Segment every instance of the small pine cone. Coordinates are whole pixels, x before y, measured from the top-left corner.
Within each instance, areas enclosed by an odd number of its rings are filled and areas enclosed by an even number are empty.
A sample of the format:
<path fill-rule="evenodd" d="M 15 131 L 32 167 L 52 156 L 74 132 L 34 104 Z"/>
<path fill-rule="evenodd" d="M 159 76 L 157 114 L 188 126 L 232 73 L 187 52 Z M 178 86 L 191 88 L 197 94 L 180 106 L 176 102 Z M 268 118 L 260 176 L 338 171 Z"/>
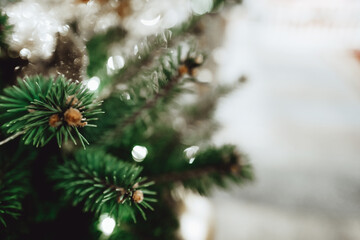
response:
<path fill-rule="evenodd" d="M 81 122 L 83 117 L 79 110 L 71 107 L 64 113 L 64 119 L 67 123 L 68 125 L 73 126 L 85 126 L 86 124 L 86 122 Z"/>
<path fill-rule="evenodd" d="M 182 76 L 188 73 L 189 71 L 188 67 L 187 66 L 183 64 L 184 65 L 180 65 L 178 69 L 178 72 L 180 76 Z"/>
<path fill-rule="evenodd" d="M 49 125 L 52 127 L 57 127 L 61 125 L 61 120 L 58 114 L 54 114 L 50 116 L 49 121 Z"/>
<path fill-rule="evenodd" d="M 143 192 L 141 190 L 137 190 L 133 193 L 132 198 L 135 203 L 141 203 L 143 201 L 144 197 Z"/>
<path fill-rule="evenodd" d="M 79 101 L 78 100 L 74 95 L 69 95 L 71 96 L 68 96 L 66 100 L 66 104 L 69 105 L 71 102 L 71 106 L 72 106 L 76 105 Z"/>

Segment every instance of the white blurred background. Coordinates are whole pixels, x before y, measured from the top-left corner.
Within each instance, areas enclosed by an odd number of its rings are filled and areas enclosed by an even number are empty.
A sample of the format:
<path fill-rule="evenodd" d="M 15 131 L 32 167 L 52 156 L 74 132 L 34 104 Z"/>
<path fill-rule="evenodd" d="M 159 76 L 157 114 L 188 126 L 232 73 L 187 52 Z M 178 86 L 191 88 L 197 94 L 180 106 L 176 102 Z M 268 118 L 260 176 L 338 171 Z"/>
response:
<path fill-rule="evenodd" d="M 356 55 L 360 49 L 360 0 L 246 0 L 243 5 L 232 9 L 226 15 L 227 24 L 224 43 L 216 52 L 216 58 L 221 58 L 218 73 L 223 81 L 235 81 L 244 73 L 249 80 L 231 95 L 222 100 L 216 115 L 222 125 L 222 130 L 213 138 L 216 143 L 236 143 L 249 157 L 255 168 L 256 182 L 244 187 L 235 187 L 229 192 L 217 191 L 210 200 L 213 222 L 211 227 L 215 240 L 264 240 L 314 239 L 319 240 L 353 240 L 360 239 L 360 60 Z"/>

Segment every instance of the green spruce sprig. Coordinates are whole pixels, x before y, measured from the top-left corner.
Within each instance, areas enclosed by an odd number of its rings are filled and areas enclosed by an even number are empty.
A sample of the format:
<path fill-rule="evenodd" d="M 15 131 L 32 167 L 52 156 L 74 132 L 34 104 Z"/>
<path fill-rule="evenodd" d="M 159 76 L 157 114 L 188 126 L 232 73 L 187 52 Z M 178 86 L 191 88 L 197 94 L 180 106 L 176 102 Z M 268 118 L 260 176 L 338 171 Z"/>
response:
<path fill-rule="evenodd" d="M 17 135 L 24 134 L 23 139 L 26 145 L 31 143 L 35 146 L 43 146 L 55 137 L 60 148 L 64 139 L 66 142 L 69 138 L 76 144 L 75 137 L 79 139 L 85 149 L 85 143 L 89 144 L 85 137 L 79 132 L 78 128 L 88 126 L 93 127 L 97 126 L 88 123 L 98 119 L 93 116 L 103 112 L 99 109 L 101 103 L 94 101 L 94 94 L 82 84 L 69 81 L 62 77 L 59 77 L 55 80 L 51 78 L 47 79 L 41 76 L 34 76 L 23 79 L 18 79 L 18 86 L 14 86 L 4 89 L 4 95 L 0 97 L 0 107 L 7 111 L 2 115 L 2 120 L 6 122 L 3 127 L 7 129 L 7 133 Z"/>
<path fill-rule="evenodd" d="M 15 218 L 19 217 L 22 209 L 22 205 L 21 201 L 28 192 L 29 191 L 28 180 L 29 175 L 28 170 L 23 164 L 16 164 L 7 157 L 4 156 L 4 151 L 0 155 L 0 225 L 7 226 L 6 222 L 11 218 Z"/>
<path fill-rule="evenodd" d="M 153 176 L 149 176 L 149 179 L 157 184 L 166 185 L 182 184 L 186 188 L 203 195 L 208 195 L 211 191 L 212 187 L 216 186 L 227 190 L 229 183 L 242 184 L 253 180 L 253 170 L 251 165 L 247 161 L 245 156 L 240 154 L 233 145 L 225 145 L 220 147 L 210 147 L 205 150 L 195 154 L 191 160 L 188 159 L 180 161 L 169 172 Z M 168 163 L 171 169 L 170 163 Z"/>
<path fill-rule="evenodd" d="M 136 223 L 134 209 L 138 209 L 145 220 L 146 218 L 144 209 L 154 210 L 149 203 L 157 200 L 151 197 L 155 192 L 147 189 L 153 182 L 144 183 L 147 179 L 140 176 L 142 167 L 121 161 L 114 157 L 99 150 L 80 151 L 75 154 L 75 159 L 67 160 L 64 165 L 58 167 L 51 177 L 57 181 L 57 188 L 64 190 L 65 194 L 65 199 L 71 200 L 74 205 L 80 204 L 84 204 L 84 210 L 94 212 L 98 214 L 109 214 L 119 221 L 124 217 L 130 215 Z"/>
<path fill-rule="evenodd" d="M 141 71 L 124 85 L 122 89 L 113 92 L 112 97 L 116 96 L 116 98 L 109 98 L 104 101 L 104 107 L 111 110 L 114 118 L 118 120 L 107 123 L 101 123 L 110 130 L 103 132 L 100 142 L 119 139 L 125 131 L 137 125 L 147 125 L 150 118 L 153 123 L 157 119 L 158 115 L 165 111 L 177 96 L 189 90 L 184 87 L 185 83 L 196 79 L 196 69 L 204 63 L 204 55 L 196 50 L 195 44 L 189 46 L 184 44 L 188 49 L 181 45 L 174 49 L 169 49 L 164 55 L 160 57 L 156 66 Z M 116 108 L 119 104 L 123 106 L 119 108 Z"/>

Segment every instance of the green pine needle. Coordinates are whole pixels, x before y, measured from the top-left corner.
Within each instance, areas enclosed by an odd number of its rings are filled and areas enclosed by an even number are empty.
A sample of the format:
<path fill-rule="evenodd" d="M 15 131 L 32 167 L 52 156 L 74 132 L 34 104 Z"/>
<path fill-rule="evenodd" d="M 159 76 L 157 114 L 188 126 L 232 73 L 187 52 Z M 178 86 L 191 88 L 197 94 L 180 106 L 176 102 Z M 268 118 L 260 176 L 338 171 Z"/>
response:
<path fill-rule="evenodd" d="M 102 112 L 99 108 L 102 103 L 94 101 L 94 94 L 82 84 L 71 82 L 62 77 L 55 79 L 47 79 L 41 76 L 28 77 L 22 80 L 18 78 L 18 86 L 14 86 L 4 89 L 4 95 L 0 97 L 0 105 L 6 112 L 3 116 L 7 121 L 3 126 L 6 128 L 8 133 L 24 132 L 23 139 L 26 145 L 31 143 L 35 146 L 43 146 L 55 137 L 60 148 L 64 139 L 66 141 L 70 138 L 76 144 L 75 137 L 79 139 L 84 148 L 88 142 L 78 129 L 80 127 L 86 126 L 89 120 L 94 120 L 93 116 Z"/>
<path fill-rule="evenodd" d="M 128 79 L 123 90 L 120 90 L 113 87 L 112 97 L 108 98 L 104 100 L 104 108 L 111 110 L 112 118 L 104 119 L 100 125 L 98 131 L 102 137 L 98 138 L 96 142 L 104 143 L 117 144 L 119 139 L 126 130 L 133 129 L 141 125 L 147 126 L 150 120 L 154 123 L 158 117 L 170 107 L 170 103 L 174 103 L 176 98 L 182 93 L 189 91 L 184 87 L 187 82 L 195 81 L 194 71 L 204 63 L 204 54 L 196 49 L 196 45 L 192 43 L 184 43 L 175 49 L 170 49 L 158 59 L 156 64 L 150 68 L 147 68 L 140 71 L 132 78 Z M 129 96 L 128 100 L 122 102 L 122 96 Z M 122 108 L 115 107 L 121 104 Z"/>
<path fill-rule="evenodd" d="M 28 175 L 27 168 L 22 164 L 15 164 L 8 158 L 4 157 L 4 153 L 1 153 L 0 158 L 0 222 L 0 227 L 2 224 L 5 228 L 7 225 L 6 223 L 9 218 L 15 218 L 19 217 L 22 209 L 21 201 L 28 192 L 29 191 L 28 184 Z"/>
<path fill-rule="evenodd" d="M 253 172 L 253 168 L 245 156 L 239 153 L 234 145 L 226 145 L 219 147 L 210 147 L 196 156 L 194 163 L 189 166 L 187 172 L 185 171 L 179 173 L 179 178 L 185 188 L 187 188 L 202 195 L 209 195 L 213 186 L 225 189 L 229 187 L 229 183 L 243 184 L 254 180 Z"/>
<path fill-rule="evenodd" d="M 91 211 L 100 214 L 108 214 L 120 221 L 123 216 L 135 216 L 134 209 L 138 209 L 142 213 L 144 208 L 154 209 L 147 203 L 157 201 L 153 198 L 148 196 L 154 195 L 154 193 L 146 188 L 152 184 L 140 184 L 147 179 L 140 176 L 142 168 L 132 164 L 121 161 L 114 157 L 99 150 L 90 150 L 77 152 L 75 159 L 66 161 L 64 165 L 58 167 L 51 177 L 57 181 L 57 188 L 64 190 L 65 194 L 65 199 L 71 200 L 74 205 L 83 204 L 85 211 Z M 136 191 L 140 191 L 145 196 L 143 200 L 139 202 L 134 201 L 134 195 Z"/>

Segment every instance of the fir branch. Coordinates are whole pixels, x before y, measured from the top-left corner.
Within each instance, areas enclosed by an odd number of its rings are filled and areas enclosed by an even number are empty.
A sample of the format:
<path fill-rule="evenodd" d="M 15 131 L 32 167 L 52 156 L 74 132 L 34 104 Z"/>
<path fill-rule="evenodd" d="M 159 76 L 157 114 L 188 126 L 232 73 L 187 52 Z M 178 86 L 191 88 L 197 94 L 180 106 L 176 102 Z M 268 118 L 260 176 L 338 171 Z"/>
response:
<path fill-rule="evenodd" d="M 106 213 L 113 216 L 119 220 L 125 215 L 129 215 L 135 220 L 134 208 L 138 209 L 145 217 L 143 209 L 148 208 L 152 209 L 148 202 L 152 202 L 156 200 L 148 196 L 156 194 L 146 188 L 154 183 L 150 182 L 143 183 L 147 179 L 140 176 L 142 168 L 129 163 L 119 161 L 118 159 L 99 150 L 95 151 L 78 151 L 74 160 L 67 160 L 64 165 L 58 167 L 50 177 L 57 181 L 57 188 L 65 190 L 65 199 L 71 200 L 74 205 L 82 203 L 85 211 L 91 211 L 99 214 Z"/>
<path fill-rule="evenodd" d="M 134 103 L 127 113 L 121 112 L 121 117 L 116 121 L 117 125 L 103 135 L 100 142 L 107 141 L 117 138 L 122 135 L 123 131 L 130 126 L 134 126 L 137 122 L 141 120 L 144 115 L 150 111 L 154 112 L 153 116 L 158 115 L 161 111 L 161 109 L 156 109 L 157 106 L 162 107 L 166 107 L 169 102 L 179 93 L 180 86 L 187 80 L 194 80 L 194 70 L 204 62 L 203 55 L 197 52 L 193 46 L 188 51 L 184 53 L 182 46 L 178 46 L 177 51 L 169 50 L 168 53 L 159 60 L 160 65 L 152 69 L 143 71 L 139 77 L 130 80 L 125 93 L 132 92 L 133 103 Z M 152 76 L 156 76 L 153 80 Z M 108 100 L 104 102 L 107 104 Z"/>
<path fill-rule="evenodd" d="M 107 138 L 119 137 L 122 133 L 125 128 L 130 125 L 133 125 L 146 110 L 152 109 L 158 102 L 162 97 L 167 96 L 176 85 L 179 81 L 181 77 L 179 74 L 176 76 L 171 80 L 169 82 L 163 90 L 155 95 L 155 97 L 154 97 L 148 101 L 141 107 L 126 118 L 114 129 L 107 136 Z"/>
<path fill-rule="evenodd" d="M 115 85 L 119 83 L 126 82 L 140 74 L 139 73 L 139 69 L 147 65 L 152 62 L 159 53 L 159 49 L 165 45 L 169 48 L 171 46 L 173 34 L 171 30 L 164 30 L 162 33 L 146 37 L 146 40 L 136 45 L 138 48 L 138 53 L 127 57 L 124 66 L 113 73 L 112 76 L 108 76 L 106 64 L 99 65 L 104 67 L 100 69 L 94 75 L 98 76 L 102 76 L 103 81 L 101 83 L 105 89 L 100 96 L 100 100 L 106 98 L 110 96 L 115 92 L 116 94 L 116 89 Z"/>
<path fill-rule="evenodd" d="M 206 166 L 201 168 L 195 169 L 191 169 L 186 171 L 180 172 L 173 172 L 154 177 L 153 176 L 150 180 L 155 182 L 157 184 L 165 184 L 177 182 L 184 182 L 188 180 L 205 177 L 210 175 L 213 174 L 225 175 L 234 174 L 239 174 L 244 166 L 242 166 L 236 163 L 230 164 L 231 163 L 226 163 L 224 164 L 214 165 L 210 166 Z"/>
<path fill-rule="evenodd" d="M 7 121 L 3 126 L 10 133 L 18 134 L 23 133 L 24 135 L 23 139 L 26 144 L 32 143 L 36 146 L 43 146 L 53 138 L 56 137 L 59 147 L 61 147 L 63 140 L 67 141 L 69 137 L 76 145 L 76 141 L 72 132 L 75 132 L 75 136 L 79 139 L 84 148 L 87 141 L 78 130 L 77 127 L 92 126 L 96 126 L 87 123 L 90 121 L 96 120 L 95 115 L 102 113 L 99 108 L 101 103 L 93 101 L 94 95 L 83 85 L 71 82 L 62 77 L 55 79 L 46 79 L 40 76 L 28 77 L 23 80 L 18 79 L 18 85 L 4 89 L 4 95 L 0 97 L 0 107 L 3 107 L 6 112 L 1 118 Z"/>
<path fill-rule="evenodd" d="M 19 218 L 22 207 L 21 201 L 28 192 L 28 175 L 27 168 L 21 163 L 16 165 L 13 160 L 5 156 L 3 151 L 0 156 L 0 225 L 7 226 L 6 222 L 9 217 L 14 218 Z"/>
<path fill-rule="evenodd" d="M 157 184 L 172 184 L 180 182 L 187 188 L 204 195 L 207 195 L 212 186 L 215 185 L 223 188 L 227 188 L 227 182 L 242 183 L 248 181 L 253 180 L 252 168 L 250 164 L 247 163 L 244 156 L 239 154 L 235 149 L 235 147 L 230 145 L 226 145 L 219 148 L 210 148 L 197 155 L 191 164 L 184 165 L 181 167 L 178 166 L 178 170 L 169 173 L 165 173 L 155 176 L 150 177 L 149 180 L 153 181 Z M 185 162 L 183 159 L 181 162 Z"/>
<path fill-rule="evenodd" d="M 179 25 L 169 29 L 165 29 L 164 31 L 146 37 L 144 41 L 142 41 L 136 45 L 138 48 L 138 53 L 133 55 L 127 56 L 125 63 L 125 65 L 111 76 L 108 76 L 106 68 L 106 64 L 99 64 L 99 58 L 107 61 L 107 58 L 105 59 L 102 52 L 102 57 L 93 58 L 90 53 L 90 61 L 98 62 L 97 66 L 104 66 L 95 72 L 93 71 L 94 67 L 90 63 L 88 71 L 90 75 L 100 76 L 102 80 L 100 88 L 104 87 L 105 89 L 100 96 L 100 99 L 104 99 L 116 92 L 115 84 L 126 82 L 135 77 L 139 74 L 139 69 L 154 61 L 158 55 L 164 52 L 163 50 L 173 47 L 175 44 L 184 33 L 191 30 L 196 24 L 200 20 L 201 16 L 193 15 L 191 17 Z M 111 29 L 108 33 L 96 36 L 91 40 L 89 42 L 88 47 L 95 48 L 94 43 L 96 43 L 96 48 L 105 48 L 104 42 L 99 42 L 99 39 L 102 39 L 110 33 L 116 32 L 115 29 Z M 111 39 L 107 39 L 108 45 L 114 40 L 112 35 Z M 125 35 L 122 33 L 117 33 L 117 35 Z"/>

